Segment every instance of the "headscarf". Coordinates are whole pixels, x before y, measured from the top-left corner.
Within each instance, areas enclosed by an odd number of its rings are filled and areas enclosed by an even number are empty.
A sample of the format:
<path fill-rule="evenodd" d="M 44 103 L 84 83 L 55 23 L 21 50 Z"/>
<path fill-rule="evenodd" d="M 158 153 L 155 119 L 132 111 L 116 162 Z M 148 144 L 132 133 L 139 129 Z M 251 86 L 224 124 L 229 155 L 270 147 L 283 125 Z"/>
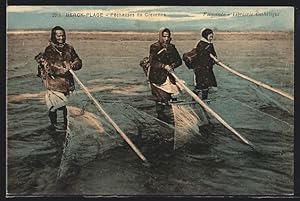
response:
<path fill-rule="evenodd" d="M 65 45 L 66 38 L 66 34 L 65 30 L 62 27 L 58 26 L 54 26 L 56 27 L 52 28 L 50 38 L 49 44 L 50 42 L 50 44 L 55 50 L 56 51 L 61 55 L 62 55 L 62 50 Z M 63 32 L 65 36 L 63 43 L 64 44 L 58 44 L 55 35 L 56 37 L 56 31 L 59 30 L 63 31 Z"/>
<path fill-rule="evenodd" d="M 163 27 L 159 29 L 159 42 L 163 43 L 163 38 L 162 40 L 163 34 L 163 32 L 168 32 L 170 37 L 170 42 L 172 40 L 171 35 L 171 31 L 167 28 Z"/>
<path fill-rule="evenodd" d="M 56 31 L 59 30 L 63 31 L 64 35 L 65 35 L 64 42 L 65 44 L 66 38 L 66 32 L 65 31 L 62 27 L 58 26 L 54 26 L 56 27 L 52 28 L 51 32 L 50 41 L 51 42 L 55 44 L 57 44 L 57 41 L 55 35 L 56 35 Z"/>
<path fill-rule="evenodd" d="M 212 30 L 208 28 L 204 28 L 201 33 L 201 36 L 207 39 L 209 38 L 207 38 L 209 34 L 213 33 L 213 31 Z"/>
<path fill-rule="evenodd" d="M 214 32 L 210 29 L 208 28 L 204 28 L 202 29 L 200 35 L 201 33 L 201 40 L 208 43 L 212 43 L 213 42 L 209 42 L 208 39 L 208 35 L 213 33 Z"/>

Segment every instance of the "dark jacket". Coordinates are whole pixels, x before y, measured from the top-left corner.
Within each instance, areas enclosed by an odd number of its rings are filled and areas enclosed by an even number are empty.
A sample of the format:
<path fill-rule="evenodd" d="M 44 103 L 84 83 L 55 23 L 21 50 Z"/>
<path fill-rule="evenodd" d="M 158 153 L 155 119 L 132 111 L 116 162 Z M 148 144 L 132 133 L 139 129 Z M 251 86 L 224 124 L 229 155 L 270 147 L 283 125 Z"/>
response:
<path fill-rule="evenodd" d="M 217 85 L 216 79 L 214 74 L 213 71 L 214 60 L 210 57 L 210 53 L 216 57 L 216 53 L 214 48 L 213 43 L 209 43 L 202 40 L 200 40 L 200 41 L 197 45 L 196 49 L 197 55 L 197 63 L 194 69 L 194 70 L 196 77 L 196 88 L 203 89 L 214 86 L 216 87 Z"/>
<path fill-rule="evenodd" d="M 150 72 L 149 75 L 149 81 L 156 84 L 162 84 L 166 81 L 168 75 L 172 83 L 173 82 L 174 84 L 174 79 L 170 74 L 169 76 L 168 73 L 169 72 L 163 68 L 167 65 L 169 65 L 174 69 L 178 67 L 182 64 L 182 61 L 180 56 L 175 46 L 176 45 L 170 44 L 166 47 L 163 46 L 161 42 L 158 41 L 150 46 L 150 53 L 149 58 L 151 66 Z"/>
<path fill-rule="evenodd" d="M 72 70 L 77 70 L 81 69 L 82 65 L 82 60 L 81 60 L 72 46 L 66 43 L 65 43 L 63 47 L 59 48 L 55 44 L 51 43 L 46 48 L 43 54 L 43 58 L 45 59 L 47 63 L 48 73 L 43 81 L 44 81 L 46 88 L 50 90 L 58 91 L 64 93 L 69 93 L 69 91 L 73 91 L 75 88 L 73 76 L 70 72 L 65 70 L 66 66 L 69 64 Z"/>

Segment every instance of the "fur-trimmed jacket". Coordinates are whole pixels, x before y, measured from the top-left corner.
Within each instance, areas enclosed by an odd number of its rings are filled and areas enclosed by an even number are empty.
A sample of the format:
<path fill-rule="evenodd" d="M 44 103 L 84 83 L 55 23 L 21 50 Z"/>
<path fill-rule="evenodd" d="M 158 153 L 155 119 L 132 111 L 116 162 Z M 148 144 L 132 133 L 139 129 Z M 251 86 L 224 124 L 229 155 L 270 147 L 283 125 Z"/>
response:
<path fill-rule="evenodd" d="M 74 90 L 75 86 L 73 76 L 66 68 L 68 67 L 73 70 L 77 70 L 81 69 L 82 65 L 82 60 L 81 60 L 72 46 L 66 43 L 61 47 L 60 47 L 55 44 L 50 42 L 50 43 L 45 49 L 44 53 L 40 53 L 41 55 L 40 59 L 37 61 L 41 67 L 40 77 L 43 79 L 44 84 L 47 89 L 56 91 L 61 92 L 65 94 L 69 94 L 69 92 Z"/>
<path fill-rule="evenodd" d="M 174 44 L 169 44 L 168 46 L 164 47 L 161 42 L 158 41 L 150 46 L 150 53 L 149 58 L 151 66 L 151 68 L 149 74 L 149 81 L 156 84 L 163 84 L 166 80 L 168 75 L 169 77 L 171 82 L 175 82 L 174 78 L 170 75 L 169 75 L 167 70 L 165 70 L 164 66 L 169 65 L 174 69 L 178 67 L 182 64 L 182 61 L 180 56 Z"/>

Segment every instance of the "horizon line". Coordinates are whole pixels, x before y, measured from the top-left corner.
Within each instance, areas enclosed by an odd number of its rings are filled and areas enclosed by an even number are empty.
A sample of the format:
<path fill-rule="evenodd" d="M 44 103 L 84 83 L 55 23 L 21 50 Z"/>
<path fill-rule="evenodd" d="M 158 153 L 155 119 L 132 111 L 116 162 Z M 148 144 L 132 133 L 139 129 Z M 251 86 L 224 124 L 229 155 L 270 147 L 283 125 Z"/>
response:
<path fill-rule="evenodd" d="M 158 32 L 158 30 L 129 30 L 131 29 L 125 30 L 111 30 L 91 29 L 65 29 L 66 32 L 110 32 L 123 32 L 140 33 L 145 32 L 149 33 L 153 32 L 154 33 Z M 244 30 L 235 30 L 237 29 L 231 30 L 219 30 L 217 29 L 212 31 L 217 32 L 294 32 L 294 30 L 266 30 L 262 29 Z M 14 33 L 12 32 L 32 32 L 37 33 L 46 32 L 50 32 L 51 30 L 52 29 L 45 28 L 21 29 L 8 29 L 7 27 L 6 32 Z M 196 33 L 201 32 L 198 30 L 178 30 L 174 31 L 170 31 L 174 33 L 179 32 Z"/>

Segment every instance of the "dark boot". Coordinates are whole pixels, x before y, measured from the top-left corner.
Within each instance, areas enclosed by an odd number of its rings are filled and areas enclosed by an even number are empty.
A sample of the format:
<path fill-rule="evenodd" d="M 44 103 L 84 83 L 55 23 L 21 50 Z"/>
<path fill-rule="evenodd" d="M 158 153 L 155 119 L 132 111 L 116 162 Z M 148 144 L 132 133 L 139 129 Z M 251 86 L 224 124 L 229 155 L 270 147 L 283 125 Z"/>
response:
<path fill-rule="evenodd" d="M 174 124 L 174 116 L 173 112 L 172 107 L 171 105 L 167 104 L 156 103 L 156 106 L 157 118 L 169 124 L 175 125 Z"/>
<path fill-rule="evenodd" d="M 194 89 L 193 92 L 195 94 L 198 96 L 200 92 L 199 89 Z M 192 97 L 192 101 L 195 101 L 194 97 L 193 99 Z"/>
<path fill-rule="evenodd" d="M 65 105 L 63 108 L 63 115 L 64 125 L 64 129 L 67 129 L 68 123 L 68 118 L 67 117 L 68 113 L 67 108 Z"/>
<path fill-rule="evenodd" d="M 160 102 L 156 102 L 156 106 L 157 118 L 163 121 L 167 120 L 165 119 L 164 110 L 165 105 L 162 105 L 164 104 Z"/>
<path fill-rule="evenodd" d="M 206 90 L 202 90 L 202 100 L 204 100 L 208 99 L 208 89 L 204 89 Z"/>
<path fill-rule="evenodd" d="M 174 126 L 175 124 L 174 114 L 173 112 L 172 105 L 167 105 L 166 107 L 165 105 L 164 113 L 166 117 L 166 122 Z"/>
<path fill-rule="evenodd" d="M 50 120 L 51 126 L 51 127 L 55 128 L 55 127 L 57 124 L 57 111 L 56 110 L 53 112 L 49 110 L 49 111 L 48 115 Z"/>

